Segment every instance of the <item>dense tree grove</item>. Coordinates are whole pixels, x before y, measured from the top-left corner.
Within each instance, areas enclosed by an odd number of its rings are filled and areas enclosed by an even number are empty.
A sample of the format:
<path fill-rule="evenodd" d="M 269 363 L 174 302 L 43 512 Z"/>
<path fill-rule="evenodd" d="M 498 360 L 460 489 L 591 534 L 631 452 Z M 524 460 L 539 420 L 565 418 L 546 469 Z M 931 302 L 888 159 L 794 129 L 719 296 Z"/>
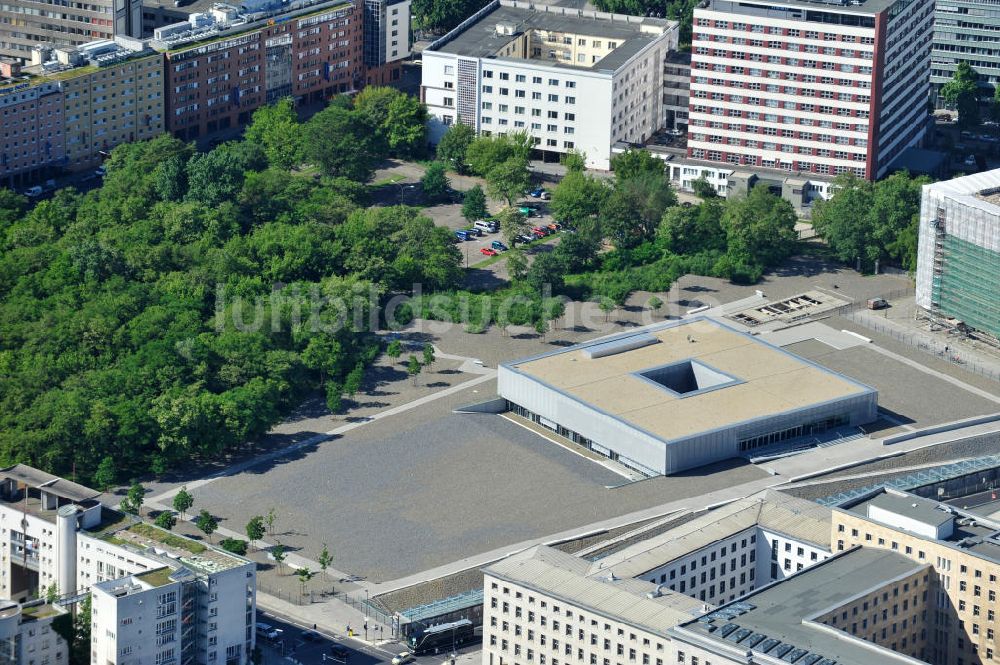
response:
<path fill-rule="evenodd" d="M 460 258 L 449 233 L 412 207 L 364 208 L 368 188 L 360 182 L 387 153 L 410 154 L 423 148 L 419 131 L 404 131 L 380 145 L 372 140 L 376 109 L 339 101 L 302 124 L 286 102 L 258 111 L 247 133 L 254 140 L 226 143 L 205 154 L 168 136 L 116 148 L 108 161 L 104 186 L 83 196 L 68 188 L 30 208 L 22 197 L 0 190 L 0 463 L 23 462 L 105 487 L 151 470 L 158 472 L 190 460 L 217 457 L 263 434 L 310 391 L 329 389 L 373 360 L 381 349 L 367 330 L 369 313 L 380 299 L 422 283 L 426 289 L 454 289 L 461 279 Z M 395 93 L 380 96 L 390 118 L 407 115 L 424 124 Z M 322 173 L 305 170 L 311 161 Z"/>
<path fill-rule="evenodd" d="M 861 180 L 849 174 L 837 177 L 835 194 L 829 200 L 816 203 L 812 218 L 816 231 L 825 238 L 837 258 L 853 266 L 860 259 L 862 270 L 873 270 L 876 261 L 896 263 L 906 270 L 913 271 L 916 267 L 917 243 L 921 187 L 931 181 L 925 177 L 911 178 L 906 172 L 897 172 L 876 183 Z"/>

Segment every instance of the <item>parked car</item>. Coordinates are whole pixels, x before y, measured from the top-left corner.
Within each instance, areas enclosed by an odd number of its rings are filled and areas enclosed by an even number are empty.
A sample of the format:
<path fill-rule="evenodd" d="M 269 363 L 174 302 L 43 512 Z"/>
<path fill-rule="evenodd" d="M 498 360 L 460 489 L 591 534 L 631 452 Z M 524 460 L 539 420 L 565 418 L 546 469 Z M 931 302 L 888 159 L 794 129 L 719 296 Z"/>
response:
<path fill-rule="evenodd" d="M 316 631 L 312 630 L 306 630 L 301 633 L 301 637 L 304 641 L 313 642 L 320 641 L 324 639 L 322 635 Z"/>
<path fill-rule="evenodd" d="M 500 252 L 508 251 L 509 248 L 502 242 L 495 240 L 491 242 L 491 248 Z"/>
<path fill-rule="evenodd" d="M 541 233 L 542 235 L 547 236 L 551 234 L 551 230 L 546 227 L 538 226 L 537 227 L 533 227 L 532 232 L 538 234 L 536 233 Z"/>
<path fill-rule="evenodd" d="M 537 239 L 537 237 L 529 234 L 519 234 L 516 239 L 518 242 L 525 243 L 529 243 Z"/>
<path fill-rule="evenodd" d="M 559 230 L 561 229 L 561 225 L 557 222 L 553 222 L 549 224 L 546 226 L 554 232 L 560 231 Z"/>
<path fill-rule="evenodd" d="M 415 661 L 415 657 L 414 654 L 408 651 L 405 651 L 400 653 L 396 656 L 392 658 L 391 663 L 393 665 L 404 665 Z"/>
<path fill-rule="evenodd" d="M 483 247 L 480 251 L 483 255 L 490 256 L 496 256 L 499 254 L 495 249 Z"/>
<path fill-rule="evenodd" d="M 344 647 L 338 644 L 334 644 L 331 649 L 332 659 L 345 663 L 346 663 L 349 657 L 349 651 Z"/>
<path fill-rule="evenodd" d="M 871 310 L 877 310 L 887 308 L 890 304 L 883 298 L 880 297 L 868 299 L 867 304 L 867 308 Z"/>
<path fill-rule="evenodd" d="M 479 220 L 474 223 L 474 227 L 481 230 L 491 233 L 495 233 L 499 231 L 499 223 L 495 220 Z"/>
<path fill-rule="evenodd" d="M 94 174 L 99 177 L 104 177 L 106 174 L 106 169 L 104 166 L 100 166 L 95 170 Z"/>
<path fill-rule="evenodd" d="M 33 186 L 24 191 L 24 195 L 30 198 L 36 198 L 42 195 L 45 192 L 41 186 Z"/>
<path fill-rule="evenodd" d="M 461 241 L 466 241 L 471 240 L 473 236 L 468 231 L 464 230 L 460 230 L 453 232 L 456 238 Z"/>
<path fill-rule="evenodd" d="M 540 239 L 544 238 L 548 235 L 539 229 L 533 229 L 532 234 L 533 234 L 535 238 Z"/>

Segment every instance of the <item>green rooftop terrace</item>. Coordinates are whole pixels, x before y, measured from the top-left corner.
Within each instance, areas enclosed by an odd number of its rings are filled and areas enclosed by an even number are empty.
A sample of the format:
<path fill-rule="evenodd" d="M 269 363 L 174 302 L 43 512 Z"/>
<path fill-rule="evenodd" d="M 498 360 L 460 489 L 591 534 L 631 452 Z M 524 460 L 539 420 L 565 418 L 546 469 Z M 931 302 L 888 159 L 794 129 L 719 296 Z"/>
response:
<path fill-rule="evenodd" d="M 173 571 L 165 567 L 147 572 L 134 576 L 139 580 L 153 587 L 160 587 L 169 584 L 174 581 L 169 577 Z"/>

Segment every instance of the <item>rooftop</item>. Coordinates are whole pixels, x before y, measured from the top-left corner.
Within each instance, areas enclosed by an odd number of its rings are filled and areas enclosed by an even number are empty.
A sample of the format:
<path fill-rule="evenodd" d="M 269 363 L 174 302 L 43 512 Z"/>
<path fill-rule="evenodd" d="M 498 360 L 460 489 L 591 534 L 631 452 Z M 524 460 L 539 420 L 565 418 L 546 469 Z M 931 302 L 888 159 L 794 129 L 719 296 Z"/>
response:
<path fill-rule="evenodd" d="M 16 465 L 0 470 L 0 480 L 10 480 L 29 487 L 41 489 L 50 494 L 75 502 L 84 502 L 98 497 L 101 493 L 98 491 L 23 464 Z"/>
<path fill-rule="evenodd" d="M 107 541 L 120 546 L 133 548 L 141 553 L 158 559 L 173 570 L 181 566 L 200 574 L 212 574 L 248 564 L 247 560 L 236 555 L 144 522 L 137 522 L 118 528 L 108 529 L 102 537 Z"/>
<path fill-rule="evenodd" d="M 65 609 L 46 603 L 37 603 L 28 605 L 21 605 L 21 611 L 22 621 L 46 619 L 66 613 Z"/>
<path fill-rule="evenodd" d="M 826 548 L 830 547 L 831 525 L 831 510 L 808 500 L 795 497 L 773 490 L 767 490 L 756 495 L 727 504 L 686 523 L 598 560 L 590 568 L 589 575 L 607 574 L 609 570 L 619 577 L 636 577 L 686 555 L 712 545 L 718 541 L 756 526 L 760 526 Z"/>
<path fill-rule="evenodd" d="M 743 8 L 751 7 L 769 12 L 769 16 L 794 19 L 804 19 L 803 11 L 808 11 L 863 16 L 871 16 L 887 10 L 896 0 L 772 0 L 765 4 L 753 5 L 736 0 L 711 0 L 710 8 L 714 10 L 731 12 L 735 14 L 753 13 Z M 787 16 L 780 16 L 779 12 L 782 7 L 788 8 Z M 738 7 L 743 11 L 732 11 Z"/>
<path fill-rule="evenodd" d="M 869 506 L 878 506 L 935 527 L 954 519 L 954 526 L 950 533 L 945 529 L 939 539 L 905 530 L 908 535 L 970 553 L 981 558 L 1000 564 L 1000 524 L 986 517 L 942 503 L 897 490 L 883 487 L 876 490 L 864 497 L 843 503 L 836 508 L 873 521 L 868 515 Z"/>
<path fill-rule="evenodd" d="M 700 317 L 661 324 L 594 342 L 579 345 L 503 365 L 505 369 L 530 377 L 557 391 L 668 443 L 697 434 L 857 395 L 875 392 L 870 388 L 710 318 Z M 660 374 L 668 366 L 690 362 L 690 372 L 679 378 Z M 712 371 L 702 372 L 700 366 Z"/>
<path fill-rule="evenodd" d="M 486 574 L 531 588 L 575 605 L 654 633 L 663 633 L 669 628 L 700 614 L 703 602 L 640 580 L 603 577 L 586 577 L 589 562 L 573 555 L 544 546 L 537 546 L 502 560 L 484 569 Z"/>
<path fill-rule="evenodd" d="M 989 171 L 924 185 L 924 189 L 934 194 L 951 199 L 958 203 L 979 209 L 992 215 L 1000 216 L 1000 172 L 1000 168 Z"/>
<path fill-rule="evenodd" d="M 676 27 L 677 23 L 663 19 L 639 17 L 589 11 L 566 7 L 508 0 L 496 0 L 487 7 L 434 43 L 426 50 L 477 58 L 496 58 L 500 60 L 530 61 L 538 65 L 597 71 L 614 71 L 663 34 Z M 551 40 L 561 39 L 563 33 L 619 42 L 617 47 L 593 64 L 579 65 L 573 62 L 542 58 L 497 57 L 497 53 L 506 46 L 526 34 L 539 35 Z M 501 31 L 500 26 L 510 26 Z"/>
<path fill-rule="evenodd" d="M 698 620 L 687 623 L 672 631 L 698 644 L 709 646 L 729 654 L 764 653 L 774 657 L 783 650 L 782 645 L 806 651 L 793 662 L 814 665 L 865 665 L 921 662 L 837 630 L 816 623 L 811 620 L 881 586 L 892 580 L 907 576 L 927 567 L 889 550 L 857 548 L 826 560 L 780 582 L 769 585 Z"/>

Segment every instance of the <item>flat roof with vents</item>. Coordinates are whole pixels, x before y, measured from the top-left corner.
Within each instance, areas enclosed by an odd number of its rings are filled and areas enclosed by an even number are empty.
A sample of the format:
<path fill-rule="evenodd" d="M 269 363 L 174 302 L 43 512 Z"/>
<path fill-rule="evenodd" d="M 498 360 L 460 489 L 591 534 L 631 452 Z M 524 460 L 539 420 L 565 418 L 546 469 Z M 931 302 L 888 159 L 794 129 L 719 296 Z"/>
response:
<path fill-rule="evenodd" d="M 824 426 L 858 425 L 875 419 L 877 393 L 873 389 L 710 318 L 700 317 L 688 320 L 673 321 L 501 365 L 498 382 L 499 394 L 541 424 L 557 430 L 564 429 L 598 445 L 595 450 L 609 449 L 654 472 L 667 473 L 737 455 L 740 441 L 761 434 L 806 426 L 811 433 Z M 695 436 L 717 435 L 701 444 L 704 449 L 677 464 L 656 464 L 649 455 L 637 460 L 635 447 L 619 450 L 622 436 L 631 432 L 649 442 L 658 441 L 662 457 L 664 445 L 681 444 Z M 726 433 L 726 442 L 720 442 L 719 433 Z"/>

